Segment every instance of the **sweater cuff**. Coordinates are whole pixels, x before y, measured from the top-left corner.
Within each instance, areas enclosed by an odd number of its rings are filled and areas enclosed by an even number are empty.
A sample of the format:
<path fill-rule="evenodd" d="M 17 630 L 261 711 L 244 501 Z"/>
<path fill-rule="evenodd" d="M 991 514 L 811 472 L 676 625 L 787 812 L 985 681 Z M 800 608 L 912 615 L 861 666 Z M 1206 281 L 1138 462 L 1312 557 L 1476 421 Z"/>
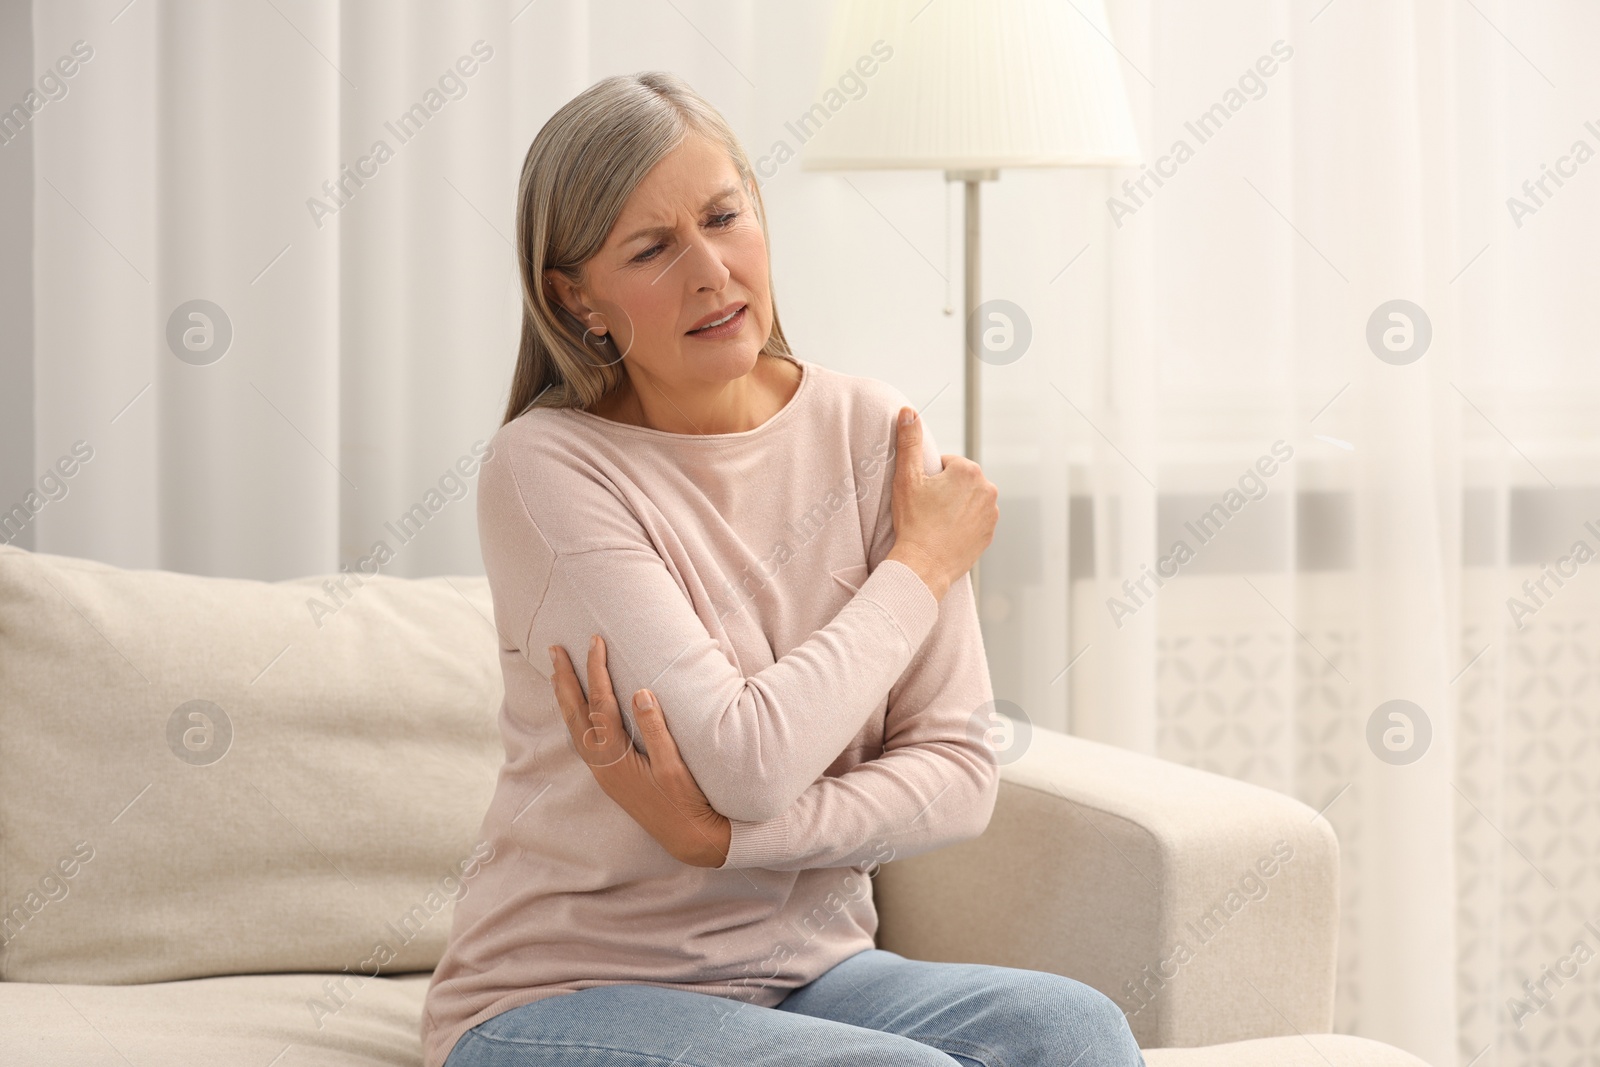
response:
<path fill-rule="evenodd" d="M 791 809 L 774 819 L 758 822 L 730 819 L 731 832 L 728 852 L 724 864 L 717 869 L 760 867 L 769 862 L 786 858 L 790 855 L 790 838 L 792 813 Z"/>
<path fill-rule="evenodd" d="M 857 595 L 864 595 L 884 611 L 902 632 L 913 654 L 919 649 L 938 619 L 939 603 L 922 578 L 911 568 L 898 560 L 883 559 L 861 587 Z"/>

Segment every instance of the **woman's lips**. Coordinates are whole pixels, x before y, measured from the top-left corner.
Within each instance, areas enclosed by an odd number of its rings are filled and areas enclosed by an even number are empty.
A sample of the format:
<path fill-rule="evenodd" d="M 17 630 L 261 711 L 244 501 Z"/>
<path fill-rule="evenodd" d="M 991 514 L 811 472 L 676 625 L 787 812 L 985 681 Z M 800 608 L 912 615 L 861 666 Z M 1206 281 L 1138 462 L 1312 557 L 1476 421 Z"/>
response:
<path fill-rule="evenodd" d="M 730 319 L 719 325 L 699 330 L 689 331 L 687 336 L 703 339 L 717 339 L 733 335 L 741 329 L 744 320 L 748 309 L 747 305 L 740 308 Z"/>

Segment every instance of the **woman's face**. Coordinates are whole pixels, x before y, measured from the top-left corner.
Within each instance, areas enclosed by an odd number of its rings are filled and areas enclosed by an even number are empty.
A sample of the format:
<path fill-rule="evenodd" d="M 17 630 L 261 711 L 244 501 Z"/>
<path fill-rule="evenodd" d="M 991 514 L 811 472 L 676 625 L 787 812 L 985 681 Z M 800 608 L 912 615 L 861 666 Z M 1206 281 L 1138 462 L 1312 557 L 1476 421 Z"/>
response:
<path fill-rule="evenodd" d="M 762 229 L 727 152 L 717 143 L 692 131 L 681 145 L 661 160 L 631 194 L 600 251 L 583 268 L 583 284 L 575 288 L 555 270 L 545 272 L 562 303 L 591 329 L 588 352 L 594 364 L 621 357 L 630 374 L 677 391 L 724 383 L 751 373 L 770 334 L 772 321 L 767 254 Z M 710 334 L 691 332 L 701 322 L 725 316 L 727 309 L 743 308 L 732 320 Z M 594 335 L 606 330 L 614 344 L 597 349 Z"/>

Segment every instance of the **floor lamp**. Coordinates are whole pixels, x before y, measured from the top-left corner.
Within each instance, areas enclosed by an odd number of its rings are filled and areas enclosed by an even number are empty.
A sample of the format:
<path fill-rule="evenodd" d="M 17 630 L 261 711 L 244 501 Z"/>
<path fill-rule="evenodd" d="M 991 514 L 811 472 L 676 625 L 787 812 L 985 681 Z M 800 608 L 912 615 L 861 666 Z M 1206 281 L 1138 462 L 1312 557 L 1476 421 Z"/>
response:
<path fill-rule="evenodd" d="M 965 455 L 981 463 L 981 365 L 1010 363 L 1016 356 L 984 347 L 988 313 L 980 314 L 980 182 L 997 180 L 1001 167 L 1128 166 L 1140 162 L 1137 138 L 1102 0 L 836 0 L 815 104 L 790 126 L 808 137 L 801 150 L 802 170 L 935 168 L 965 187 L 964 287 Z M 975 599 L 980 589 L 977 565 L 970 571 Z"/>

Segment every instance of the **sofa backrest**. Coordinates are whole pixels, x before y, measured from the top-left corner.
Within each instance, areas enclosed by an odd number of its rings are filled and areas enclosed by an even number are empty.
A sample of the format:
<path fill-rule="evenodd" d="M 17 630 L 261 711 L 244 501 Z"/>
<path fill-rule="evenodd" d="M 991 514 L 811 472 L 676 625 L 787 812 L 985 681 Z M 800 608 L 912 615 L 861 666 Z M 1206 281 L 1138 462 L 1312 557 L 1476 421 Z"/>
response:
<path fill-rule="evenodd" d="M 0 545 L 0 980 L 100 984 L 150 982 L 239 973 L 346 970 L 368 974 L 431 970 L 442 953 L 455 902 L 495 861 L 479 834 L 502 758 L 498 721 L 502 685 L 489 588 L 483 576 L 413 579 L 343 573 L 269 583 L 136 570 Z"/>

